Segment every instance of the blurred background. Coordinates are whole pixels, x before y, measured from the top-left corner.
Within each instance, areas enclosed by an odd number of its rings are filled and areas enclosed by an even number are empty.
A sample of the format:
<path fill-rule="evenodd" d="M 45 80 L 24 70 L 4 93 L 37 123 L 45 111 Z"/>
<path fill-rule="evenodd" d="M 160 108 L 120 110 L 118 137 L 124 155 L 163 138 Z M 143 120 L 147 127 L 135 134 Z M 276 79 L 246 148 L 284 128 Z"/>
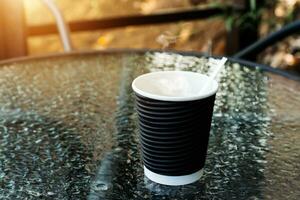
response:
<path fill-rule="evenodd" d="M 68 23 L 76 21 L 95 20 L 136 15 L 149 15 L 159 13 L 164 13 L 198 9 L 208 6 L 218 6 L 222 8 L 231 7 L 224 14 L 220 15 L 186 21 L 179 20 L 175 22 L 109 28 L 77 31 L 71 33 L 71 38 L 73 43 L 74 49 L 79 50 L 95 49 L 118 48 L 145 48 L 168 49 L 184 50 L 210 53 L 218 55 L 231 55 L 260 38 L 262 38 L 289 23 L 296 20 L 300 17 L 300 0 L 195 0 L 82 0 L 54 0 Z M 293 35 L 267 49 L 259 55 L 258 62 L 271 65 L 280 68 L 299 72 L 300 55 L 297 50 L 300 49 L 300 39 L 299 35 Z M 58 33 L 54 33 L 44 34 L 30 34 L 27 38 L 27 55 L 35 55 L 58 52 L 62 52 L 63 50 Z M 23 0 L 25 23 L 27 27 L 37 27 L 42 25 L 55 23 L 54 17 L 40 0 Z M 245 6 L 245 1 L 247 9 L 238 9 Z"/>

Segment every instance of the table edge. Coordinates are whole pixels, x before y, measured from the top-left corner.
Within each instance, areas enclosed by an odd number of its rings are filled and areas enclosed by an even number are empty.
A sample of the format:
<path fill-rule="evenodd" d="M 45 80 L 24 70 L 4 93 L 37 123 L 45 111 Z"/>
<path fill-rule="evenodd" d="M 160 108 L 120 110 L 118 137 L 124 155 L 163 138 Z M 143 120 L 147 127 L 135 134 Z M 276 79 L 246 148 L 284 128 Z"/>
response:
<path fill-rule="evenodd" d="M 92 55 L 101 54 L 122 53 L 129 53 L 142 54 L 148 52 L 156 52 L 177 53 L 182 55 L 191 56 L 195 56 L 197 57 L 202 56 L 219 58 L 223 56 L 215 55 L 209 55 L 206 53 L 194 51 L 170 50 L 155 49 L 143 48 L 136 49 L 126 48 L 108 48 L 101 50 L 79 50 L 70 52 L 66 52 L 52 53 L 40 55 L 28 56 L 21 57 L 9 59 L 4 60 L 0 61 L 0 68 L 4 65 L 14 64 L 20 62 L 26 62 L 36 60 L 46 59 L 58 57 L 66 57 L 80 55 Z M 296 74 L 280 69 L 276 68 L 263 64 L 256 63 L 251 61 L 235 58 L 226 55 L 229 61 L 234 62 L 253 68 L 258 68 L 264 71 L 270 72 L 287 78 L 293 80 L 300 82 L 300 76 Z"/>

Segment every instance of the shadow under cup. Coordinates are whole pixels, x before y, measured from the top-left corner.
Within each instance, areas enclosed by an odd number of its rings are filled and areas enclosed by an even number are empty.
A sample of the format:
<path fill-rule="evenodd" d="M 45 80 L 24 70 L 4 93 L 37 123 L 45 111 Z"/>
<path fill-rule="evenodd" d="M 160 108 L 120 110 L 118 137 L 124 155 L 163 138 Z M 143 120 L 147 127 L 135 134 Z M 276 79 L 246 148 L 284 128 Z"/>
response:
<path fill-rule="evenodd" d="M 202 74 L 192 72 L 174 71 L 164 71 L 145 74 L 138 77 L 133 81 L 132 86 L 136 96 L 136 108 L 138 116 L 138 121 L 140 133 L 140 139 L 145 175 L 151 180 L 158 183 L 168 185 L 185 185 L 197 181 L 201 176 L 205 161 L 215 97 L 218 87 L 217 82 Z M 206 89 L 203 92 L 204 85 Z"/>

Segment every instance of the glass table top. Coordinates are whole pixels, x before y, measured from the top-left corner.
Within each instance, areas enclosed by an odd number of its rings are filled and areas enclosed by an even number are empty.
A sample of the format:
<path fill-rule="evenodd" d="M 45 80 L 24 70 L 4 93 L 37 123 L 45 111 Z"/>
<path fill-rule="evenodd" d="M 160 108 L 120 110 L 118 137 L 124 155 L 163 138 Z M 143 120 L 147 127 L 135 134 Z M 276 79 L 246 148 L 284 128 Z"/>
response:
<path fill-rule="evenodd" d="M 151 71 L 174 70 L 183 70 L 209 74 L 211 70 L 206 63 L 208 58 L 168 53 L 151 52 L 139 53 L 125 52 L 78 54 L 62 56 L 54 56 L 8 63 L 0 65 L 0 199 L 123 199 L 250 199 L 300 199 L 300 83 L 277 75 L 265 72 L 257 68 L 249 68 L 229 61 L 218 79 L 220 86 L 216 99 L 207 157 L 203 176 L 198 182 L 184 186 L 166 186 L 157 184 L 144 177 L 138 141 L 137 116 L 134 107 L 134 97 L 131 87 L 132 80 L 139 75 Z"/>

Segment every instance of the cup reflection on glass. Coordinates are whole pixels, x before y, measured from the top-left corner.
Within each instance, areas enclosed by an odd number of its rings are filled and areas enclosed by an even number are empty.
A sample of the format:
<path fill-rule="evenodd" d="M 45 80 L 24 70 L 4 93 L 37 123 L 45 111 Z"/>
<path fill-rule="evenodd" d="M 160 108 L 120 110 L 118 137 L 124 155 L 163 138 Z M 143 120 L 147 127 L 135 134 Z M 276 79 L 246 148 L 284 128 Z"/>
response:
<path fill-rule="evenodd" d="M 208 76 L 193 72 L 175 71 L 165 71 L 144 74 L 136 78 L 132 84 L 136 99 L 136 109 L 137 111 L 143 162 L 145 175 L 154 182 L 166 185 L 183 185 L 192 183 L 198 180 L 202 176 L 206 155 L 214 103 L 218 85 L 216 81 L 211 81 Z M 208 84 L 205 91 L 201 90 L 205 84 Z"/>

